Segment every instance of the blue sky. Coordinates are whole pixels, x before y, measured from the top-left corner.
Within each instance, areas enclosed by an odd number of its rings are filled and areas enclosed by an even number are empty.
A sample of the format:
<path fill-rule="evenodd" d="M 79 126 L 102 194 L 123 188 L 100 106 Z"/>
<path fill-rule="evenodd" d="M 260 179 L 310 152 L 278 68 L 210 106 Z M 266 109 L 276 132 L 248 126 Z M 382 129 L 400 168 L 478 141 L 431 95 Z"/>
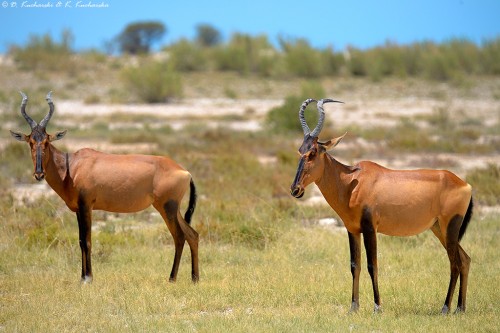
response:
<path fill-rule="evenodd" d="M 427 40 L 439 42 L 453 38 L 467 38 L 477 43 L 500 36 L 500 0 L 421 0 L 377 1 L 359 0 L 355 1 L 311 0 L 306 1 L 260 0 L 244 1 L 230 0 L 192 1 L 172 0 L 161 1 L 99 0 L 0 0 L 0 53 L 4 53 L 11 44 L 22 45 L 28 41 L 30 35 L 48 33 L 58 41 L 63 29 L 70 28 L 75 38 L 73 46 L 76 50 L 103 48 L 104 42 L 112 39 L 130 22 L 148 20 L 159 20 L 167 26 L 167 33 L 159 44 L 169 44 L 183 37 L 191 39 L 196 35 L 196 26 L 201 23 L 210 24 L 221 32 L 224 40 L 228 40 L 233 32 L 238 32 L 253 35 L 266 34 L 272 42 L 276 42 L 278 36 L 308 39 L 313 46 L 321 48 L 331 46 L 336 50 L 341 50 L 350 45 L 361 48 L 367 48 L 382 44 L 387 40 L 401 44 Z M 104 8 L 95 7 L 104 4 Z"/>

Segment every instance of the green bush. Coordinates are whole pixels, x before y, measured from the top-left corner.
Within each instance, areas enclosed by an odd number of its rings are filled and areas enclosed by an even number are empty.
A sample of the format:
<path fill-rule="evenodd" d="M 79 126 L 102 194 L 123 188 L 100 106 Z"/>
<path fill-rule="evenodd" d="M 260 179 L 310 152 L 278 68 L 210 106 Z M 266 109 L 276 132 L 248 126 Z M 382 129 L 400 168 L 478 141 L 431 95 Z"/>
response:
<path fill-rule="evenodd" d="M 286 97 L 283 105 L 272 109 L 267 115 L 266 124 L 273 132 L 280 133 L 302 133 L 302 128 L 299 121 L 298 114 L 299 109 L 304 100 L 311 98 L 319 99 L 324 98 L 325 92 L 322 86 L 319 83 L 311 82 L 303 85 L 300 95 L 292 95 Z M 311 108 L 315 108 L 315 104 L 309 106 L 307 111 L 305 113 L 305 118 L 312 130 L 317 122 L 318 117 L 315 109 L 312 113 Z"/>
<path fill-rule="evenodd" d="M 454 39 L 438 44 L 427 42 L 414 43 L 409 45 L 399 45 L 389 42 L 382 46 L 366 50 L 357 49 L 352 47 L 348 49 L 346 67 L 349 73 L 354 76 L 367 76 L 376 81 L 385 77 L 394 76 L 404 77 L 409 76 L 424 77 L 431 80 L 440 81 L 458 80 L 462 77 L 472 74 L 491 74 L 496 75 L 500 72 L 497 59 L 500 53 L 500 43 L 498 38 L 487 42 L 481 47 L 465 39 Z"/>
<path fill-rule="evenodd" d="M 487 40 L 480 45 L 463 38 L 455 38 L 438 44 L 433 42 L 421 42 L 405 45 L 387 42 L 383 45 L 368 49 L 359 49 L 351 47 L 341 52 L 335 52 L 332 47 L 321 49 L 315 48 L 305 39 L 291 39 L 279 38 L 279 48 L 272 45 L 266 35 L 253 36 L 241 33 L 234 33 L 227 43 L 221 43 L 216 29 L 206 25 L 200 25 L 197 37 L 193 40 L 183 39 L 163 48 L 168 52 L 170 70 L 183 71 L 204 71 L 209 70 L 234 71 L 243 75 L 254 74 L 264 77 L 274 77 L 283 78 L 294 77 L 317 78 L 345 73 L 352 76 L 370 77 L 374 82 L 387 77 L 418 77 L 438 81 L 462 82 L 469 75 L 500 75 L 500 37 Z M 63 30 L 60 42 L 55 42 L 49 34 L 31 36 L 26 46 L 11 46 L 10 53 L 20 68 L 41 71 L 74 71 L 82 66 L 73 56 L 71 48 L 73 37 L 69 30 Z M 84 62 L 85 66 L 106 60 L 105 55 L 94 52 L 83 56 L 87 58 Z M 146 40 L 129 53 L 148 53 L 149 46 Z M 108 66 L 121 66 L 119 61 L 113 61 Z"/>
<path fill-rule="evenodd" d="M 15 62 L 21 69 L 30 70 L 66 71 L 73 68 L 71 45 L 73 40 L 73 36 L 70 30 L 63 30 L 60 43 L 54 41 L 50 34 L 46 34 L 42 36 L 35 35 L 31 35 L 27 44 L 25 47 L 20 47 L 15 45 L 11 47 L 10 52 Z"/>
<path fill-rule="evenodd" d="M 7 144 L 0 152 L 0 157 L 2 161 L 0 165 L 0 174 L 8 176 L 9 179 L 15 182 L 25 181 L 31 178 L 30 173 L 32 171 L 33 165 L 30 154 L 30 149 L 28 145 L 15 141 Z"/>
<path fill-rule="evenodd" d="M 284 60 L 286 65 L 287 73 L 292 74 L 295 76 L 312 78 L 313 77 L 318 77 L 322 75 L 321 61 L 319 52 L 310 46 L 307 40 L 301 39 L 294 41 L 281 41 L 281 46 L 284 51 Z"/>
<path fill-rule="evenodd" d="M 477 168 L 472 170 L 467 173 L 466 180 L 468 183 L 472 185 L 474 192 L 474 196 L 480 203 L 488 205 L 500 205 L 500 165 L 490 163 L 484 168 Z"/>
<path fill-rule="evenodd" d="M 481 52 L 479 56 L 480 58 L 480 62 L 481 70 L 482 74 L 496 75 L 500 75 L 500 37 L 495 39 L 486 41 L 483 46 Z"/>
<path fill-rule="evenodd" d="M 249 66 L 250 61 L 244 49 L 237 47 L 222 47 L 215 50 L 215 66 L 217 70 L 224 71 L 235 71 L 241 74 L 249 74 L 250 64 Z"/>
<path fill-rule="evenodd" d="M 141 102 L 152 103 L 157 103 L 166 102 L 174 98 L 180 98 L 182 95 L 182 85 L 180 75 L 175 71 L 166 62 L 147 61 L 139 66 L 125 68 L 122 73 L 123 80 L 126 86 Z"/>
<path fill-rule="evenodd" d="M 249 35 L 237 33 L 233 35 L 231 39 L 227 45 L 222 45 L 214 49 L 213 53 L 215 69 L 225 71 L 235 71 L 241 74 L 245 74 L 254 73 L 263 76 L 269 76 L 272 72 L 277 58 L 275 51 L 265 35 L 253 37 Z"/>
<path fill-rule="evenodd" d="M 446 81 L 452 79 L 454 72 L 454 65 L 448 60 L 444 54 L 437 52 L 438 53 L 428 55 L 425 60 L 425 65 L 424 63 L 425 71 L 425 78 L 438 81 Z"/>
<path fill-rule="evenodd" d="M 368 71 L 367 70 L 368 65 L 366 63 L 366 59 L 365 54 L 361 50 L 354 48 L 349 48 L 347 52 L 348 56 L 347 66 L 349 73 L 353 76 L 366 76 Z"/>
<path fill-rule="evenodd" d="M 204 53 L 205 50 L 197 44 L 191 42 L 186 39 L 183 39 L 178 42 L 172 45 L 166 49 L 169 53 L 173 68 L 178 71 L 199 71 L 207 69 L 207 54 Z"/>
<path fill-rule="evenodd" d="M 377 81 L 384 77 L 393 76 L 403 77 L 407 76 L 407 62 L 405 62 L 405 48 L 399 46 L 391 43 L 386 43 L 384 46 L 375 48 L 369 51 L 365 52 L 366 57 L 370 65 L 366 69 L 369 77 L 374 81 Z M 410 59 L 409 66 L 413 66 Z"/>

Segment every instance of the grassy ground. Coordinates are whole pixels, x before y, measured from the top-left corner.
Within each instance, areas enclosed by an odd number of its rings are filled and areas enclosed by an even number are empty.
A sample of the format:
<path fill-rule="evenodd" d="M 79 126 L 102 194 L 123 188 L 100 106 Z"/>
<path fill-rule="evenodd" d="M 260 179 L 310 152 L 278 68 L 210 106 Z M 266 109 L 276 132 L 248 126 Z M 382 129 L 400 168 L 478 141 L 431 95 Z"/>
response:
<path fill-rule="evenodd" d="M 74 221 L 65 221 L 58 234 L 61 239 L 57 246 L 30 244 L 21 239 L 3 240 L 0 259 L 0 330 L 7 332 L 75 331 L 96 332 L 147 331 L 192 332 L 316 332 L 320 331 L 347 332 L 441 332 L 496 332 L 500 324 L 500 305 L 498 290 L 500 264 L 496 259 L 500 246 L 497 241 L 499 216 L 478 213 L 462 243 L 473 259 L 469 285 L 467 314 L 443 316 L 439 314 L 447 288 L 449 268 L 445 252 L 430 232 L 411 238 L 379 237 L 380 286 L 384 312 L 378 315 L 372 315 L 372 294 L 368 274 L 363 269 L 361 283 L 361 308 L 358 314 L 349 314 L 351 279 L 349 270 L 347 237 L 344 231 L 334 231 L 317 226 L 306 227 L 296 223 L 282 229 L 278 239 L 263 249 L 236 243 L 221 244 L 201 240 L 201 281 L 195 286 L 189 280 L 189 252 L 186 248 L 177 283 L 168 283 L 167 279 L 173 255 L 173 246 L 161 221 L 150 222 L 145 229 L 112 233 L 105 228 L 94 236 L 94 261 L 95 279 L 92 285 L 79 285 L 79 250 L 76 240 L 67 241 L 64 237 L 75 238 L 78 230 Z"/>
<path fill-rule="evenodd" d="M 430 232 L 411 238 L 392 238 L 379 235 L 379 280 L 384 313 L 373 316 L 372 292 L 368 272 L 363 268 L 361 280 L 361 308 L 358 314 L 349 314 L 351 286 L 347 237 L 344 230 L 318 226 L 318 219 L 334 215 L 330 208 L 323 205 L 310 206 L 297 202 L 288 193 L 295 171 L 301 134 L 270 134 L 265 131 L 249 132 L 229 130 L 225 125 L 232 116 L 185 119 L 190 124 L 178 132 L 170 126 L 171 119 L 152 116 L 121 114 L 101 116 L 54 115 L 48 131 L 69 128 L 67 138 L 54 144 L 60 148 L 102 145 L 115 152 L 136 152 L 138 142 L 147 147 L 143 152 L 173 157 L 193 174 L 200 195 L 192 226 L 201 234 L 200 259 L 201 281 L 196 285 L 191 284 L 189 249 L 186 245 L 177 283 L 167 283 L 174 252 L 173 242 L 161 218 L 152 210 L 128 216 L 94 212 L 93 253 L 94 284 L 80 286 L 80 253 L 76 220 L 58 197 L 34 197 L 31 182 L 32 164 L 27 145 L 11 140 L 8 129 L 23 130 L 27 125 L 19 114 L 18 88 L 30 93 L 30 112 L 37 119 L 46 113 L 45 95 L 48 90 L 56 90 L 60 99 L 83 100 L 89 103 L 107 103 L 128 101 L 114 70 L 93 68 L 72 77 L 65 77 L 60 74 L 20 72 L 10 68 L 3 68 L 0 83 L 1 130 L 0 137 L 0 332 L 111 332 L 134 331 L 203 332 L 347 332 L 436 332 L 440 331 L 495 332 L 500 329 L 499 260 L 500 212 L 480 208 L 486 204 L 498 204 L 496 192 L 488 192 L 488 200 L 478 197 L 476 213 L 462 244 L 472 258 L 467 314 L 440 316 L 448 284 L 449 264 L 445 251 Z M 326 95 L 359 101 L 338 114 L 339 122 L 347 116 L 364 119 L 364 108 L 384 97 L 377 117 L 389 120 L 380 126 L 361 121 L 357 126 L 348 125 L 349 137 L 335 152 L 341 161 L 349 163 L 365 159 L 384 159 L 394 166 L 448 168 L 468 175 L 471 168 L 463 165 L 466 159 L 473 160 L 486 169 L 477 169 L 470 178 L 476 191 L 498 181 L 499 122 L 495 117 L 498 106 L 498 79 L 479 80 L 456 87 L 414 80 L 386 80 L 380 83 L 349 78 L 322 80 Z M 300 91 L 302 83 L 298 79 L 283 81 L 216 73 L 195 74 L 185 76 L 185 97 L 189 99 L 230 97 L 235 99 L 282 98 Z M 399 114 L 390 101 L 409 97 L 418 102 L 446 106 L 442 113 L 439 108 L 426 117 Z M 334 136 L 343 131 L 337 121 L 322 134 Z M 448 101 L 470 102 L 471 110 L 448 105 Z M 18 191 L 26 188 L 32 200 L 20 200 Z M 217 129 L 206 125 L 208 120 L 218 121 Z M 111 129 L 112 122 L 124 124 L 123 128 Z M 243 118 L 256 116 L 250 109 Z"/>

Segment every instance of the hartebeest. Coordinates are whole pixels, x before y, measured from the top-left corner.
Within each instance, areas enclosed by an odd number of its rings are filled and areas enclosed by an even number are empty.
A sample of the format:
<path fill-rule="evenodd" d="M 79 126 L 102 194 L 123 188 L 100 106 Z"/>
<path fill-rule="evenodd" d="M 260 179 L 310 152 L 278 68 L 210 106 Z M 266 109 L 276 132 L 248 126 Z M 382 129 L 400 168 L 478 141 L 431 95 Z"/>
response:
<path fill-rule="evenodd" d="M 67 131 L 58 132 L 53 135 L 47 134 L 46 128 L 55 110 L 50 91 L 46 97 L 49 107 L 49 112 L 38 125 L 26 112 L 27 96 L 21 92 L 22 97 L 21 112 L 31 128 L 31 133 L 27 135 L 11 131 L 12 136 L 19 141 L 25 141 L 30 145 L 34 171 L 34 178 L 39 181 L 46 180 L 49 185 L 64 201 L 69 209 L 76 213 L 79 230 L 79 240 L 82 257 L 82 266 L 81 279 L 83 283 L 92 282 L 91 243 L 92 210 L 101 210 L 120 213 L 138 212 L 152 205 L 160 213 L 173 237 L 175 246 L 175 254 L 169 281 L 175 281 L 185 241 L 189 244 L 191 252 L 192 270 L 192 279 L 195 283 L 199 279 L 198 258 L 198 233 L 189 225 L 196 205 L 196 188 L 189 172 L 167 157 L 146 155 L 124 155 L 108 154 L 85 148 L 72 153 L 66 153 L 57 149 L 51 142 L 63 138 Z M 184 219 L 180 212 L 180 204 L 189 187 L 190 193 L 188 207 Z"/>
<path fill-rule="evenodd" d="M 304 112 L 308 104 L 316 101 L 308 98 L 299 108 L 299 119 L 304 132 L 303 143 L 299 149 L 300 159 L 295 178 L 291 187 L 291 195 L 297 198 L 303 197 L 305 188 L 313 182 L 317 185 L 327 202 L 343 221 L 348 233 L 350 252 L 351 273 L 353 278 L 351 311 L 357 311 L 359 307 L 359 288 L 361 241 L 362 234 L 367 257 L 368 271 L 371 278 L 374 296 L 375 312 L 381 310 L 381 305 L 378 287 L 377 258 L 377 232 L 392 236 L 413 236 L 430 228 L 446 250 L 450 261 L 451 273 L 449 287 L 442 311 L 443 315 L 449 312 L 457 280 L 460 276 L 460 283 L 457 312 L 466 310 L 466 295 L 470 258 L 462 248 L 459 243 L 466 230 L 471 218 L 473 205 L 471 186 L 449 171 L 441 170 L 391 170 L 370 161 L 364 161 L 352 166 L 343 165 L 327 152 L 341 141 L 345 135 L 323 142 L 317 140 L 323 125 L 325 116 L 323 104 L 339 100 L 323 99 L 317 102 L 319 117 L 318 124 L 311 133 L 304 117 Z"/>

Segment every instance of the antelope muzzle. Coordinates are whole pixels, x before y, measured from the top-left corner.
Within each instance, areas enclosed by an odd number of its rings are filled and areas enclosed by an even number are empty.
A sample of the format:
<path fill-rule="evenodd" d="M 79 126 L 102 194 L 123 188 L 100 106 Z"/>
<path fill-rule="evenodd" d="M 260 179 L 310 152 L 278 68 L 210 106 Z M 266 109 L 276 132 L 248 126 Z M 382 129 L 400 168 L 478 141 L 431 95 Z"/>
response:
<path fill-rule="evenodd" d="M 44 173 L 36 173 L 35 172 L 34 177 L 37 181 L 41 181 L 43 180 L 45 176 Z"/>
<path fill-rule="evenodd" d="M 43 169 L 42 160 L 43 155 L 42 154 L 42 149 L 41 147 L 37 147 L 37 150 L 35 158 L 35 170 L 33 175 L 34 177 L 37 181 L 41 181 L 44 179 L 45 175 L 45 173 Z"/>
<path fill-rule="evenodd" d="M 305 193 L 304 189 L 300 186 L 295 186 L 295 188 L 292 184 L 291 191 L 291 195 L 296 198 L 298 199 L 303 197 L 304 193 Z"/>
<path fill-rule="evenodd" d="M 304 165 L 305 161 L 303 157 L 300 160 L 295 178 L 291 186 L 290 192 L 292 196 L 296 198 L 300 198 L 304 195 L 305 191 L 304 187 L 301 184 L 302 175 L 304 171 Z"/>

